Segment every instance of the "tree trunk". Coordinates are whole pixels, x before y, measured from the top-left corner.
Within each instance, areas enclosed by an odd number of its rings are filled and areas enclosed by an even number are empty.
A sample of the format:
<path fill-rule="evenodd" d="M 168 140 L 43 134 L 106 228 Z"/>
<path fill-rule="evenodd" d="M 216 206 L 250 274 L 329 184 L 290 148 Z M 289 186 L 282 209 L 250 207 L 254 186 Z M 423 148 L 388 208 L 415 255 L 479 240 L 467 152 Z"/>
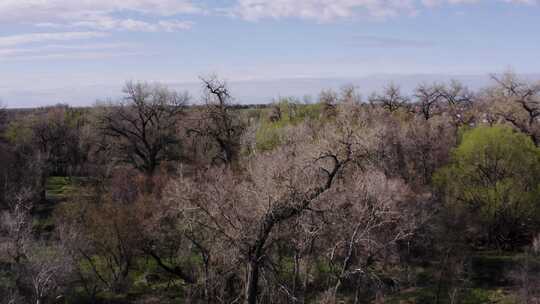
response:
<path fill-rule="evenodd" d="M 294 255 L 294 269 L 293 280 L 292 293 L 294 297 L 298 297 L 297 296 L 298 291 L 297 291 L 300 279 L 299 277 L 300 267 L 300 254 L 297 250 Z"/>
<path fill-rule="evenodd" d="M 209 303 L 210 303 L 210 299 L 212 298 L 210 294 L 210 284 L 209 279 L 210 281 L 209 268 L 209 260 L 207 256 L 203 254 L 204 270 L 204 297 L 206 302 Z"/>
<path fill-rule="evenodd" d="M 258 287 L 259 275 L 260 267 L 258 259 L 252 259 L 248 264 L 247 275 L 245 300 L 245 304 L 257 304 Z"/>
<path fill-rule="evenodd" d="M 337 281 L 334 287 L 334 302 L 335 300 L 336 302 L 339 289 L 341 286 L 346 273 L 348 270 L 351 264 L 352 259 L 354 254 L 354 248 L 356 241 L 357 236 L 361 227 L 361 224 L 358 224 L 355 228 L 352 235 L 348 245 L 347 254 L 345 258 Z"/>
<path fill-rule="evenodd" d="M 43 202 L 41 203 L 46 202 L 46 195 L 47 177 L 48 177 L 46 173 L 42 173 L 41 175 L 40 184 L 40 201 Z"/>

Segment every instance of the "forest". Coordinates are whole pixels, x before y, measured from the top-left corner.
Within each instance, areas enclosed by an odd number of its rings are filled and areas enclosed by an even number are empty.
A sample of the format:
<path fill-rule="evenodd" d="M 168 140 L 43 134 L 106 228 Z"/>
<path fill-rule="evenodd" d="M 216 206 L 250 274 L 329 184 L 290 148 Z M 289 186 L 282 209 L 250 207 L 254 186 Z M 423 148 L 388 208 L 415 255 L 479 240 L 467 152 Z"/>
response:
<path fill-rule="evenodd" d="M 264 105 L 236 104 L 235 94 L 224 80 L 216 76 L 201 77 L 201 97 L 174 90 L 160 83 L 126 82 L 121 99 L 98 102 L 93 107 L 74 107 L 63 104 L 33 109 L 0 108 L 0 304 L 109 304 L 200 303 L 255 304 L 310 303 L 332 304 L 387 303 L 403 304 L 424 303 L 540 303 L 540 84 L 509 73 L 493 74 L 490 86 L 473 90 L 461 82 L 421 83 L 410 93 L 391 83 L 377 92 L 364 92 L 351 85 L 337 91 L 323 90 L 315 99 L 283 97 Z"/>

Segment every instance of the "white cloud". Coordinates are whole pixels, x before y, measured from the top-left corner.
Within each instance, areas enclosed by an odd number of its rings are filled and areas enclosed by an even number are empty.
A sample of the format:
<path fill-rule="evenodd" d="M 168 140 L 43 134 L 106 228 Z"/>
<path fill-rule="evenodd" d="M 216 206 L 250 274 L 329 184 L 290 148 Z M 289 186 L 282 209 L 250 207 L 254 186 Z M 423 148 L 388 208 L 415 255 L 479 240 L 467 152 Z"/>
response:
<path fill-rule="evenodd" d="M 216 0 L 0 0 L 0 23 L 21 22 L 42 26 L 61 28 L 77 27 L 90 29 L 155 32 L 160 31 L 177 31 L 190 29 L 193 24 L 188 21 L 178 20 L 178 15 L 195 14 L 206 14 L 211 11 L 215 14 L 229 13 L 247 20 L 296 18 L 326 22 L 338 19 L 348 19 L 361 16 L 370 18 L 381 19 L 404 15 L 415 16 L 423 9 L 445 5 L 466 5 L 478 3 L 492 3 L 496 1 L 511 4 L 538 4 L 540 0 L 228 0 L 220 3 L 229 3 L 228 7 L 216 7 Z"/>
<path fill-rule="evenodd" d="M 164 31 L 171 32 L 179 30 L 187 30 L 192 28 L 193 24 L 192 22 L 186 21 L 181 21 L 173 20 L 171 21 L 163 20 L 159 22 L 158 23 L 159 28 L 163 29 Z"/>
<path fill-rule="evenodd" d="M 160 32 L 160 31 L 173 32 L 192 29 L 193 23 L 189 21 L 173 20 L 160 20 L 156 22 L 148 22 L 130 18 L 124 19 L 113 18 L 108 16 L 98 16 L 100 17 L 95 17 L 82 21 L 73 22 L 65 24 L 53 23 L 41 23 L 36 25 L 40 27 L 61 28 L 84 28 L 105 31 L 110 31 L 114 30 L 121 31 Z"/>
<path fill-rule="evenodd" d="M 488 3 L 494 0 L 237 0 L 237 4 L 234 10 L 234 14 L 248 20 L 254 21 L 267 18 L 273 19 L 290 18 L 296 18 L 314 20 L 321 22 L 325 22 L 332 21 L 336 19 L 351 18 L 361 16 L 381 19 L 403 15 L 415 16 L 422 8 L 431 8 L 443 5 L 468 5 L 484 2 Z M 514 4 L 535 4 L 540 0 L 497 0 L 499 1 Z"/>
<path fill-rule="evenodd" d="M 0 0 L 0 23 L 21 22 L 42 26 L 62 28 L 63 27 L 77 27 L 104 30 L 155 31 L 173 31 L 191 29 L 192 23 L 186 21 L 172 20 L 168 18 L 181 14 L 196 14 L 204 13 L 204 9 L 188 0 Z M 134 15 L 140 15 L 140 19 L 121 17 L 127 13 Z M 146 21 L 157 19 L 157 21 Z"/>
<path fill-rule="evenodd" d="M 338 18 L 350 18 L 361 12 L 369 16 L 380 18 L 396 16 L 402 12 L 415 13 L 414 0 L 292 0 L 238 0 L 236 11 L 242 17 L 249 20 L 257 20 L 265 18 L 277 18 L 298 17 L 304 19 L 315 19 L 321 21 L 329 21 Z"/>
<path fill-rule="evenodd" d="M 186 13 L 195 13 L 200 12 L 203 10 L 188 0 L 75 0 L 2 0 L 0 3 L 0 14 L 3 20 L 20 20 L 19 17 L 25 17 L 29 21 L 46 21 L 52 19 L 68 19 L 79 18 L 91 15 L 102 14 L 109 14 L 126 11 L 140 12 L 144 14 L 164 16 L 169 16 Z"/>

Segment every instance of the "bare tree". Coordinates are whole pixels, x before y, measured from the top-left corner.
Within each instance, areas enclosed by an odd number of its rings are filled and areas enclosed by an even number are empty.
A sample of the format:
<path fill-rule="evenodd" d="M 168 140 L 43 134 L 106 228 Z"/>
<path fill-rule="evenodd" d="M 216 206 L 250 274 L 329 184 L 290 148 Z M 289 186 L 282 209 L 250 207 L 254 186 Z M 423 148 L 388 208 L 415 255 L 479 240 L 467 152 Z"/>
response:
<path fill-rule="evenodd" d="M 452 80 L 449 84 L 441 87 L 441 97 L 447 102 L 449 106 L 465 106 L 469 105 L 473 102 L 474 98 L 474 93 L 468 89 L 468 88 L 458 81 Z"/>
<path fill-rule="evenodd" d="M 158 165 L 163 161 L 174 157 L 178 158 L 179 151 L 178 147 L 179 141 L 176 135 L 180 117 L 189 98 L 187 93 L 180 94 L 159 84 L 137 83 L 128 82 L 123 90 L 126 96 L 122 102 L 109 106 L 101 117 L 99 127 L 103 135 L 112 139 L 111 145 L 118 150 L 120 159 L 132 165 L 149 176 L 153 174 Z"/>
<path fill-rule="evenodd" d="M 500 116 L 522 132 L 530 136 L 536 145 L 540 145 L 540 83 L 534 84 L 519 80 L 515 74 L 510 73 L 506 73 L 501 76 L 492 75 L 492 79 L 498 84 L 500 90 L 498 95 L 507 103 L 511 103 L 515 107 L 510 106 L 509 108 L 499 112 Z"/>
<path fill-rule="evenodd" d="M 48 244 L 36 239 L 32 230 L 32 195 L 30 191 L 24 190 L 15 196 L 10 210 L 3 214 L 1 223 L 2 239 L 0 254 L 8 257 L 8 261 L 12 266 L 12 274 L 14 278 L 16 290 L 15 294 L 28 298 L 32 297 L 33 303 L 42 304 L 50 297 L 59 292 L 71 270 L 71 262 L 65 254 L 61 245 L 56 243 Z"/>
<path fill-rule="evenodd" d="M 331 159 L 332 163 L 328 168 L 321 167 L 320 169 L 325 173 L 326 177 L 320 185 L 300 191 L 300 189 L 291 189 L 291 193 L 282 197 L 278 197 L 275 201 L 271 202 L 271 207 L 266 210 L 263 215 L 255 224 L 255 234 L 252 239 L 245 244 L 244 253 L 247 263 L 247 269 L 248 275 L 246 280 L 245 295 L 245 303 L 253 304 L 257 302 L 259 280 L 260 272 L 266 253 L 267 242 L 274 229 L 278 224 L 300 215 L 308 208 L 310 204 L 331 188 L 337 175 L 347 163 L 351 161 L 352 151 L 347 153 L 343 158 L 331 152 L 321 154 L 318 159 L 323 160 Z"/>
<path fill-rule="evenodd" d="M 32 239 L 32 219 L 30 214 L 32 207 L 32 192 L 29 190 L 24 190 L 19 193 L 15 194 L 14 198 L 10 201 L 10 209 L 2 214 L 1 226 L 2 232 L 2 256 L 6 257 L 11 264 L 15 284 L 18 294 L 27 294 L 24 278 L 24 264 L 28 256 Z"/>
<path fill-rule="evenodd" d="M 39 304 L 47 303 L 45 302 L 56 293 L 61 292 L 61 288 L 65 285 L 67 279 L 72 270 L 72 264 L 69 258 L 65 253 L 62 246 L 49 246 L 36 242 L 33 249 L 28 257 L 27 271 L 30 280 L 34 295 L 34 303 Z"/>
<path fill-rule="evenodd" d="M 476 97 L 474 93 L 461 83 L 453 79 L 448 85 L 444 84 L 441 88 L 441 98 L 445 105 L 441 105 L 445 112 L 445 113 L 449 118 L 455 131 L 456 139 L 458 138 L 457 134 L 461 126 L 474 124 L 476 118 L 474 111 L 472 111 Z"/>
<path fill-rule="evenodd" d="M 69 217 L 64 216 L 59 226 L 65 232 L 73 232 L 72 236 L 68 234 L 67 242 L 74 259 L 78 260 L 81 265 L 87 267 L 84 275 L 81 271 L 80 276 L 82 280 L 96 282 L 92 288 L 117 292 L 121 292 L 127 289 L 130 285 L 128 277 L 132 270 L 139 250 L 139 229 L 140 223 L 137 218 L 137 212 L 141 211 L 135 203 L 123 204 L 117 201 L 106 200 L 99 204 L 88 202 L 81 204 L 81 208 Z"/>
<path fill-rule="evenodd" d="M 338 292 L 344 282 L 356 282 L 352 284 L 357 286 L 357 302 L 361 292 L 358 288 L 365 282 L 382 282 L 377 273 L 370 270 L 377 263 L 386 264 L 391 260 L 390 256 L 395 253 L 398 243 L 411 237 L 421 219 L 414 214 L 415 209 L 409 203 L 411 192 L 401 180 L 389 180 L 383 173 L 372 170 L 358 174 L 348 181 L 347 191 L 342 193 L 340 198 L 334 198 L 335 206 L 331 216 L 336 216 L 334 227 L 329 227 L 336 236 L 331 244 L 330 253 L 331 263 L 337 267 L 338 273 L 335 285 L 333 289 L 334 297 L 337 297 Z"/>
<path fill-rule="evenodd" d="M 322 106 L 322 112 L 321 114 L 325 117 L 333 117 L 336 115 L 337 111 L 337 106 L 339 98 L 337 93 L 335 91 L 331 90 L 325 90 L 320 93 L 319 98 L 319 102 Z"/>
<path fill-rule="evenodd" d="M 282 116 L 282 111 L 280 107 L 279 103 L 273 103 L 271 106 L 268 118 L 272 122 L 277 122 L 281 120 L 283 115 Z"/>
<path fill-rule="evenodd" d="M 457 135 L 452 126 L 446 120 L 426 120 L 419 118 L 412 121 L 402 128 L 401 139 L 403 143 L 405 161 L 408 171 L 408 181 L 412 184 L 416 183 L 425 185 L 429 185 L 432 179 L 432 176 L 436 169 L 443 165 L 449 158 L 451 147 L 457 140 Z"/>
<path fill-rule="evenodd" d="M 30 114 L 11 121 L 6 132 L 8 141 L 24 167 L 32 167 L 33 175 L 21 173 L 36 180 L 42 201 L 46 201 L 46 184 L 48 177 L 52 175 L 65 176 L 75 173 L 81 173 L 79 169 L 86 158 L 86 152 L 80 144 L 81 130 L 84 123 L 84 116 L 82 112 L 64 105 L 57 105 L 33 110 Z"/>
<path fill-rule="evenodd" d="M 304 133 L 271 153 L 259 155 L 249 161 L 246 178 L 236 176 L 230 171 L 223 173 L 212 172 L 194 181 L 183 179 L 172 188 L 174 201 L 181 204 L 175 208 L 183 213 L 183 222 L 191 224 L 214 236 L 213 242 L 209 242 L 204 239 L 189 237 L 201 250 L 216 254 L 215 250 L 208 250 L 208 246 L 224 243 L 221 247 L 237 259 L 228 258 L 244 265 L 246 273 L 243 296 L 244 302 L 250 304 L 257 303 L 260 295 L 260 280 L 266 266 L 271 264 L 270 251 L 279 237 L 279 227 L 300 216 L 332 188 L 347 165 L 361 161 L 365 152 L 359 142 L 354 130 L 349 126 L 328 129 L 325 137 L 314 143 L 311 138 Z"/>
<path fill-rule="evenodd" d="M 0 128 L 1 130 L 5 122 L 6 116 L 6 110 L 4 105 L 1 99 L 0 100 Z"/>
<path fill-rule="evenodd" d="M 442 92 L 443 90 L 441 85 L 435 84 L 431 85 L 423 84 L 418 86 L 415 90 L 414 95 L 416 99 L 416 103 L 418 108 L 416 112 L 422 115 L 425 120 L 429 120 L 434 116 L 440 113 L 440 103 L 442 100 L 443 95 Z"/>
<path fill-rule="evenodd" d="M 236 158 L 240 149 L 239 145 L 241 136 L 244 131 L 245 127 L 235 111 L 232 104 L 232 97 L 226 82 L 219 79 L 215 76 L 211 76 L 206 78 L 201 77 L 204 91 L 204 106 L 196 123 L 195 126 L 189 128 L 188 132 L 199 136 L 208 138 L 216 144 L 218 151 L 212 160 L 220 160 L 225 163 L 232 163 Z"/>
<path fill-rule="evenodd" d="M 375 104 L 381 105 L 385 109 L 390 112 L 394 112 L 398 110 L 405 105 L 410 101 L 408 97 L 404 96 L 401 92 L 400 87 L 392 83 L 388 86 L 384 88 L 382 94 L 373 94 L 369 99 L 370 103 Z"/>

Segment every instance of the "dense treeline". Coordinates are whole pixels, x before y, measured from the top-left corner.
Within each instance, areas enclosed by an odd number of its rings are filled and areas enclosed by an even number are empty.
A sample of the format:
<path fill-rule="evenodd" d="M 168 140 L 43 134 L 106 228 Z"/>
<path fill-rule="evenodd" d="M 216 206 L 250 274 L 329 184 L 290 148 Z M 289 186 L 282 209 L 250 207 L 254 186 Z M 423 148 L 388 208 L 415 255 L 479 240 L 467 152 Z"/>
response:
<path fill-rule="evenodd" d="M 202 79 L 203 95 L 200 101 L 159 84 L 126 83 L 123 100 L 81 109 L 60 105 L 26 111 L 0 110 L 0 303 L 465 303 L 536 303 L 540 296 L 540 151 L 540 85 L 521 80 L 513 74 L 493 77 L 493 86 L 474 92 L 458 82 L 419 85 L 409 96 L 393 84 L 363 99 L 352 86 L 339 92 L 323 91 L 316 103 L 304 103 L 292 98 L 283 98 L 268 106 L 237 106 L 227 84 L 215 77 Z"/>

